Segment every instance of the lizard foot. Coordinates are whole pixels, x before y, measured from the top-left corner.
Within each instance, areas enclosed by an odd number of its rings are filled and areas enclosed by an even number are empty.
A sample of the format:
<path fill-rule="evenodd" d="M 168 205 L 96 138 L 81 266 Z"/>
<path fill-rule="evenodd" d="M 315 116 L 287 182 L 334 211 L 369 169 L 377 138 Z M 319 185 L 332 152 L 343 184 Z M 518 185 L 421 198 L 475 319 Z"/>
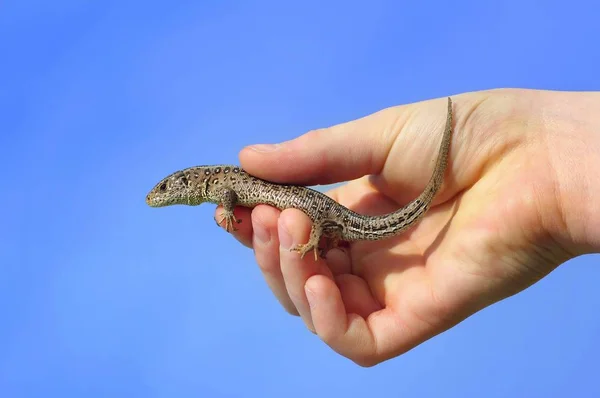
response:
<path fill-rule="evenodd" d="M 235 228 L 234 223 L 241 223 L 241 220 L 235 218 L 234 213 L 233 211 L 227 211 L 225 210 L 218 221 L 215 218 L 215 220 L 219 226 L 222 226 L 223 221 L 225 221 L 225 228 L 228 233 L 230 233 L 234 231 L 237 231 L 237 228 Z"/>
<path fill-rule="evenodd" d="M 301 260 L 308 252 L 312 250 L 314 251 L 314 255 L 315 261 L 317 261 L 319 256 L 319 252 L 320 250 L 318 246 L 314 245 L 309 242 L 310 243 L 304 244 L 299 244 L 294 247 L 293 247 L 289 250 L 292 251 L 300 253 Z"/>

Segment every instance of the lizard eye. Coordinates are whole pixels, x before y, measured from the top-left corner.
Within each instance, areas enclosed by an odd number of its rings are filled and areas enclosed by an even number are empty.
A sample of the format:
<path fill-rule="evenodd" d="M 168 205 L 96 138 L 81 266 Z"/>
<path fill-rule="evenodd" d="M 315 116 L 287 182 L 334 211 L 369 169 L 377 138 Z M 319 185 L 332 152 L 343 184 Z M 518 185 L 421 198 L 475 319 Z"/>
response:
<path fill-rule="evenodd" d="M 167 183 L 165 182 L 162 184 L 161 184 L 159 188 L 160 192 L 165 192 L 167 188 Z"/>

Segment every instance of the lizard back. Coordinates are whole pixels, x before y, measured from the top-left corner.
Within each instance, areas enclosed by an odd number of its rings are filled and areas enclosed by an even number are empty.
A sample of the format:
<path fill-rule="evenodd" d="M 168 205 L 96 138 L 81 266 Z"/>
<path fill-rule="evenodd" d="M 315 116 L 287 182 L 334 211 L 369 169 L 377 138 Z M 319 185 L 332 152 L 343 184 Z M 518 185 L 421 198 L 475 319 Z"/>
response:
<path fill-rule="evenodd" d="M 212 165 L 196 166 L 175 172 L 161 180 L 146 197 L 146 203 L 154 208 L 178 204 L 189 205 L 198 205 L 205 202 L 223 204 L 225 208 L 237 205 L 252 207 L 261 204 L 271 205 L 281 210 L 289 208 L 299 209 L 309 216 L 313 223 L 318 224 L 325 234 L 329 231 L 337 238 L 347 241 L 366 240 L 378 240 L 399 234 L 413 225 L 425 215 L 444 180 L 452 134 L 452 101 L 448 97 L 446 122 L 435 166 L 430 180 L 420 195 L 408 204 L 393 212 L 378 216 L 361 215 L 343 206 L 321 192 L 303 186 L 273 183 L 250 175 L 240 167 L 233 165 Z"/>

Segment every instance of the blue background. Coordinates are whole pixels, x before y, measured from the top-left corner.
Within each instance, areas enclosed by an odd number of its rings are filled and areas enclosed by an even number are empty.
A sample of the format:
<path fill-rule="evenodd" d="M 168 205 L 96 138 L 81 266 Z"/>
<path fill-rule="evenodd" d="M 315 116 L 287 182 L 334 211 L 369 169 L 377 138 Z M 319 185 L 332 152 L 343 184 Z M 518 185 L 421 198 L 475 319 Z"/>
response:
<path fill-rule="evenodd" d="M 161 176 L 194 164 L 237 163 L 237 153 L 246 144 L 283 141 L 313 129 L 357 118 L 388 106 L 475 90 L 508 86 L 572 90 L 600 90 L 600 4 L 589 1 L 369 1 L 291 2 L 273 1 L 14 1 L 4 1 L 0 7 L 0 174 L 2 178 L 0 238 L 0 393 L 1 397 L 96 396 L 110 397 L 385 396 L 453 397 L 600 396 L 600 304 L 598 255 L 574 259 L 528 290 L 491 307 L 401 357 L 366 370 L 335 354 L 278 305 L 263 281 L 251 253 L 213 223 L 214 205 L 153 210 L 144 204 L 145 194 Z"/>

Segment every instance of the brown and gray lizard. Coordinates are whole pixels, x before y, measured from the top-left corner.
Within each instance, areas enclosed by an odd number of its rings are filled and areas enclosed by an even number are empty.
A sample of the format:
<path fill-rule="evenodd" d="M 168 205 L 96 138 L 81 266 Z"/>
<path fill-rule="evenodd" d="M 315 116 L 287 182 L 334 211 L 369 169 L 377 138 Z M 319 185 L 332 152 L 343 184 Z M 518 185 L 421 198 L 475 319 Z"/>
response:
<path fill-rule="evenodd" d="M 448 98 L 446 123 L 436 163 L 431 177 L 423 192 L 415 199 L 403 207 L 389 214 L 378 216 L 366 216 L 354 212 L 322 193 L 303 186 L 278 184 L 262 180 L 247 173 L 236 165 L 195 166 L 173 173 L 162 180 L 147 194 L 146 203 L 152 207 L 160 207 L 179 204 L 192 206 L 207 202 L 223 205 L 224 211 L 218 224 L 225 222 L 225 227 L 228 232 L 236 230 L 234 223 L 241 223 L 234 216 L 234 206 L 254 207 L 259 204 L 267 204 L 280 209 L 295 208 L 304 212 L 313 221 L 309 241 L 305 244 L 300 244 L 290 249 L 300 253 L 302 258 L 313 249 L 316 261 L 318 252 L 324 257 L 327 251 L 338 246 L 340 241 L 379 240 L 397 235 L 406 230 L 422 218 L 429 208 L 444 179 L 452 136 L 452 100 Z M 318 248 L 321 237 L 327 238 L 327 248 Z"/>

